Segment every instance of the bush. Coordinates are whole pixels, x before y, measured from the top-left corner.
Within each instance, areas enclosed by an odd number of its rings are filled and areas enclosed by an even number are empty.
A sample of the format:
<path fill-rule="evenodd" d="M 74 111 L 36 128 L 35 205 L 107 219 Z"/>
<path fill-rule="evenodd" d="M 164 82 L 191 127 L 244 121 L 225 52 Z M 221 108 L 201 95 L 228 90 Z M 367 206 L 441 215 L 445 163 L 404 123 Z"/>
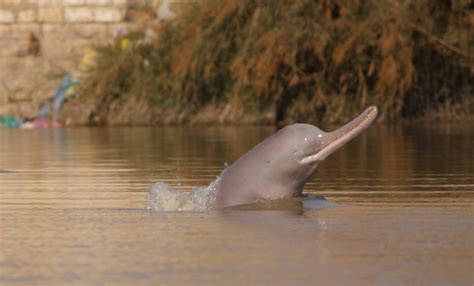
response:
<path fill-rule="evenodd" d="M 145 99 L 157 114 L 169 109 L 177 114 L 175 121 L 193 121 L 201 111 L 213 109 L 214 121 L 240 122 L 247 117 L 259 123 L 287 123 L 296 121 L 317 122 L 332 122 L 345 120 L 372 103 L 381 108 L 381 120 L 394 120 L 401 117 L 431 117 L 441 115 L 450 117 L 473 114 L 472 86 L 474 70 L 473 62 L 472 21 L 474 15 L 471 2 L 464 0 L 449 1 L 433 0 L 406 1 L 394 0 L 300 0 L 230 0 L 226 1 L 208 0 L 190 6 L 179 19 L 162 25 L 149 25 L 160 35 L 153 40 L 147 40 L 144 31 L 128 35 L 129 45 L 124 49 L 121 41 L 98 48 L 97 66 L 84 80 L 82 91 L 85 95 L 96 99 L 95 114 L 106 121 L 108 108 L 112 102 L 131 96 Z"/>

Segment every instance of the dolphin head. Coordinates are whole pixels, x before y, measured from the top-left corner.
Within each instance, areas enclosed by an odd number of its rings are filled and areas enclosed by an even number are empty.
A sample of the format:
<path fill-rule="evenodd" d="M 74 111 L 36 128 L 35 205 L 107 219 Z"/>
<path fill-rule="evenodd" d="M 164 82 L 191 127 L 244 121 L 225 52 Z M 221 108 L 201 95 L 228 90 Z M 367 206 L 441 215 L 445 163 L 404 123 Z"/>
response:
<path fill-rule="evenodd" d="M 299 157 L 301 164 L 311 164 L 318 163 L 323 160 L 346 143 L 360 134 L 364 130 L 370 126 L 377 116 L 378 112 L 376 106 L 371 106 L 358 116 L 348 123 L 337 129 L 331 132 L 325 132 L 314 126 L 312 126 L 312 132 L 307 132 L 308 136 L 302 139 L 304 141 L 302 149 L 304 153 Z"/>
<path fill-rule="evenodd" d="M 371 125 L 377 115 L 377 108 L 373 106 L 368 108 L 362 113 L 350 122 L 331 132 L 326 132 L 311 124 L 303 124 L 299 123 L 290 125 L 279 131 L 280 134 L 272 141 L 279 141 L 278 149 L 287 151 L 276 152 L 272 149 L 272 154 L 278 154 L 278 158 L 270 170 L 273 180 L 278 181 L 282 184 L 292 186 L 284 188 L 294 190 L 293 195 L 298 195 L 302 190 L 303 186 L 312 174 L 319 163 Z"/>

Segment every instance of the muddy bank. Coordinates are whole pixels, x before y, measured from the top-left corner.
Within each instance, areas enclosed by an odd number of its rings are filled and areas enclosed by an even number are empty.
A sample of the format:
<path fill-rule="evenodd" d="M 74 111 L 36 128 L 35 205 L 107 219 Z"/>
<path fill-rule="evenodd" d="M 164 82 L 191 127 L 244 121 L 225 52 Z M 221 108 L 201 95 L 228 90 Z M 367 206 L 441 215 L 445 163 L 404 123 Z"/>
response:
<path fill-rule="evenodd" d="M 167 109 L 163 109 L 152 106 L 145 100 L 138 101 L 133 96 L 124 101 L 119 101 L 109 105 L 109 110 L 99 115 L 96 111 L 97 105 L 89 101 L 85 101 L 80 99 L 74 99 L 66 103 L 61 113 L 61 123 L 65 126 L 138 126 L 161 125 L 186 124 L 221 124 L 244 125 L 283 125 L 287 123 L 275 123 L 275 116 L 276 112 L 268 112 L 260 114 L 249 114 L 242 110 L 234 110 L 230 104 L 225 106 L 210 106 L 194 111 Z M 415 117 L 403 117 L 398 119 L 398 121 L 413 121 L 417 122 L 444 121 L 470 121 L 474 122 L 474 112 L 468 113 L 462 110 L 461 112 L 453 111 L 453 107 L 447 107 L 446 110 L 435 111 L 431 112 L 429 116 Z M 347 119 L 342 117 L 338 119 L 336 118 L 331 122 L 322 122 L 314 121 L 311 123 L 330 125 L 343 122 Z M 471 111 L 473 105 L 471 101 Z"/>
<path fill-rule="evenodd" d="M 264 114 L 249 114 L 242 110 L 234 110 L 231 104 L 219 106 L 209 106 L 201 108 L 198 110 L 181 110 L 161 108 L 152 105 L 146 100 L 140 100 L 133 96 L 131 96 L 124 100 L 118 100 L 112 103 L 102 105 L 102 108 L 98 108 L 98 104 L 92 100 L 72 99 L 65 104 L 61 112 L 62 123 L 66 126 L 78 126 L 129 125 L 139 126 L 150 125 L 185 124 L 261 124 L 267 125 L 274 123 L 274 114 L 268 112 Z"/>

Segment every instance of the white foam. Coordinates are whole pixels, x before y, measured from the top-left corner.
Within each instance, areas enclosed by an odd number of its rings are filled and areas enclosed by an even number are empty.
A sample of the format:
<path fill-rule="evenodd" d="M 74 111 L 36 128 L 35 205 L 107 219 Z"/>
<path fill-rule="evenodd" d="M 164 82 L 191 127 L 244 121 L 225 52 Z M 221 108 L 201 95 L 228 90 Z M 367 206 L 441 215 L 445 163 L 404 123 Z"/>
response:
<path fill-rule="evenodd" d="M 204 211 L 210 209 L 213 205 L 216 198 L 216 194 L 217 184 L 219 180 L 219 177 L 207 186 L 200 186 L 194 187 L 191 192 L 189 192 L 176 188 L 170 186 L 164 182 L 157 182 L 151 185 L 148 192 L 148 209 L 154 211 Z"/>

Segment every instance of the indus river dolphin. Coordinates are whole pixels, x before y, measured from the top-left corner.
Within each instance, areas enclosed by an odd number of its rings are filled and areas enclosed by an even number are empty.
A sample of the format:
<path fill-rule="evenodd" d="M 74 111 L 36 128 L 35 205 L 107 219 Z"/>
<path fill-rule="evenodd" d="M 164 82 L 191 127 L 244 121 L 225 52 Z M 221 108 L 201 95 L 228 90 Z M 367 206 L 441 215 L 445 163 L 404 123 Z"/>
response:
<path fill-rule="evenodd" d="M 310 124 L 293 124 L 283 128 L 254 147 L 222 172 L 217 185 L 215 207 L 219 208 L 251 203 L 268 200 L 288 198 L 301 195 L 304 185 L 314 172 L 318 164 L 339 148 L 368 128 L 375 119 L 378 112 L 376 106 L 371 106 L 357 117 L 345 125 L 332 132 L 325 132 Z"/>

